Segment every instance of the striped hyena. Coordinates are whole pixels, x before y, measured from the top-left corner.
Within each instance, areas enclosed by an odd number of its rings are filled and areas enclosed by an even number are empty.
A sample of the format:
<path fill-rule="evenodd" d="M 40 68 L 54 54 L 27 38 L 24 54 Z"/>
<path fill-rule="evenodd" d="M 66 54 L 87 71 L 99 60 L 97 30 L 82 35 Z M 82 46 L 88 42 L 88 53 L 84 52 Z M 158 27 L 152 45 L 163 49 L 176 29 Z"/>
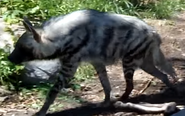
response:
<path fill-rule="evenodd" d="M 118 14 L 101 12 L 94 10 L 79 10 L 65 15 L 53 18 L 47 21 L 39 28 L 34 28 L 27 18 L 23 20 L 24 27 L 26 28 L 26 32 L 19 38 L 12 53 L 8 57 L 10 61 L 16 64 L 37 59 L 52 59 L 59 58 L 62 64 L 60 72 L 61 76 L 58 76 L 58 80 L 50 90 L 48 94 L 44 104 L 40 111 L 35 115 L 40 116 L 44 116 L 49 107 L 53 102 L 57 94 L 62 87 L 63 78 L 64 80 L 73 76 L 80 62 L 88 62 L 92 64 L 97 72 L 98 76 L 104 90 L 105 95 L 104 104 L 110 103 L 111 96 L 110 98 L 111 87 L 108 78 L 106 70 L 106 65 L 110 65 L 114 63 L 119 60 L 123 61 L 122 62 L 124 77 L 126 81 L 126 87 L 125 92 L 120 99 L 121 100 L 127 99 L 133 88 L 133 75 L 135 70 L 139 68 L 152 75 L 158 78 L 169 87 L 172 87 L 172 83 L 168 80 L 167 74 L 171 76 L 175 81 L 176 74 L 170 63 L 166 60 L 160 48 L 161 40 L 160 35 L 151 27 L 141 20 L 136 17 Z"/>

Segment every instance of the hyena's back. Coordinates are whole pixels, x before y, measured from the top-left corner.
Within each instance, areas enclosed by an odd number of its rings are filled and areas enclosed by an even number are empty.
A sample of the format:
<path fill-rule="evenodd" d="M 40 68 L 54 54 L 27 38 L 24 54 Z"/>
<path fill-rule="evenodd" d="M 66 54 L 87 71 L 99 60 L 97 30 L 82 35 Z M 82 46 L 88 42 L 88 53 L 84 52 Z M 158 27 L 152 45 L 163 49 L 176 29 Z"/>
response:
<path fill-rule="evenodd" d="M 48 38 L 52 38 L 59 42 L 58 43 L 63 53 L 70 54 L 76 59 L 87 61 L 100 61 L 106 64 L 111 64 L 115 61 L 121 58 L 128 57 L 137 54 L 141 52 L 141 54 L 147 50 L 151 45 L 155 45 L 159 46 L 160 42 L 160 37 L 156 38 L 152 35 L 156 34 L 154 30 L 144 22 L 138 18 L 124 15 L 104 13 L 93 10 L 80 10 L 67 15 L 56 18 L 51 19 L 44 24 L 44 31 Z"/>

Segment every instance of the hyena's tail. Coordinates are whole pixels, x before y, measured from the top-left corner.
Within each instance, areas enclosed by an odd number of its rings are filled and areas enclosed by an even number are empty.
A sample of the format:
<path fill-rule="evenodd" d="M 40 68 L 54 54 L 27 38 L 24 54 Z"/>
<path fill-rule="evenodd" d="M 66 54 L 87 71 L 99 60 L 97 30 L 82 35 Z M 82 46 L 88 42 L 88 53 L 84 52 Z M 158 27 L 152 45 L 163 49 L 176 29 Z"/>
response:
<path fill-rule="evenodd" d="M 158 68 L 162 71 L 169 75 L 173 78 L 174 81 L 176 81 L 176 76 L 177 76 L 175 71 L 170 62 L 168 62 L 160 48 L 160 46 L 162 42 L 161 43 L 161 38 L 159 34 L 155 32 L 152 34 L 152 36 L 156 42 L 155 46 L 153 46 L 151 50 L 153 51 L 150 51 L 154 53 L 152 55 L 154 63 L 157 67 Z"/>

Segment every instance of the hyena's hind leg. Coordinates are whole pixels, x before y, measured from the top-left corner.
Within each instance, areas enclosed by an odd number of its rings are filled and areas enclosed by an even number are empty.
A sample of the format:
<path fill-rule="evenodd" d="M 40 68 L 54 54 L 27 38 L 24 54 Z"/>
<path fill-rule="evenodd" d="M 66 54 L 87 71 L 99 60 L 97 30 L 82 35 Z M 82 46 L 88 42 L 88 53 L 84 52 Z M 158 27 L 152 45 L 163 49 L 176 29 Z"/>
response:
<path fill-rule="evenodd" d="M 167 74 L 172 77 L 174 82 L 176 81 L 176 77 L 177 77 L 176 73 L 170 62 L 167 61 L 165 57 L 160 48 L 156 49 L 158 48 L 154 49 L 153 57 L 154 59 L 154 63 L 159 69 Z"/>
<path fill-rule="evenodd" d="M 152 62 L 153 61 L 147 60 L 143 61 L 145 62 L 140 66 L 140 68 L 149 74 L 159 79 L 165 84 L 169 87 L 172 87 L 172 85 L 169 80 L 167 75 L 163 73 L 158 69 L 156 68 Z"/>
<path fill-rule="evenodd" d="M 98 77 L 100 81 L 104 91 L 105 95 L 105 97 L 103 103 L 100 105 L 106 106 L 110 104 L 111 100 L 111 87 L 108 77 L 106 69 L 106 66 L 104 64 L 100 63 L 92 63 L 92 64 L 96 71 L 98 75 Z"/>
<path fill-rule="evenodd" d="M 162 72 L 158 69 L 157 69 L 155 65 L 156 65 L 156 60 L 158 64 L 158 66 L 161 66 L 161 64 L 165 65 L 161 67 L 163 71 L 164 70 L 167 73 L 173 77 L 174 75 L 174 71 L 172 67 L 170 67 L 172 66 L 168 64 L 164 57 L 164 56 L 160 50 L 158 51 L 160 51 L 157 57 L 156 55 L 154 58 L 154 53 L 153 55 L 151 51 L 149 55 L 148 53 L 148 55 L 144 60 L 141 66 L 139 67 L 149 74 L 159 79 L 167 86 L 171 88 L 173 86 L 171 82 L 169 80 L 167 75 Z M 165 66 L 170 66 L 168 67 Z"/>
<path fill-rule="evenodd" d="M 124 75 L 124 76 L 126 83 L 126 88 L 124 93 L 119 99 L 119 100 L 123 101 L 127 99 L 128 99 L 128 98 L 134 87 L 133 82 L 133 77 L 136 67 L 136 66 L 132 60 L 133 59 L 126 59 L 126 58 L 122 60 L 122 64 Z"/>

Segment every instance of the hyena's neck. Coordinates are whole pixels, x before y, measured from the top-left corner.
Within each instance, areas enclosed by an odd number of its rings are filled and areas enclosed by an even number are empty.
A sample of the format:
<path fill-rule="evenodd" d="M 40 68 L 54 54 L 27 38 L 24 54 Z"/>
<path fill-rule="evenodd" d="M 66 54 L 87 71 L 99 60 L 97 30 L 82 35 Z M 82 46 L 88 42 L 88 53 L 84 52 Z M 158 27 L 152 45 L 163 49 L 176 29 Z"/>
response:
<path fill-rule="evenodd" d="M 37 59 L 46 59 L 50 56 L 54 54 L 55 54 L 55 53 L 58 49 L 57 45 L 54 43 L 48 40 L 44 40 L 46 41 L 43 41 L 40 43 L 35 44 L 35 48 L 34 46 L 35 50 L 34 48 L 33 53 Z"/>
<path fill-rule="evenodd" d="M 34 52 L 35 56 L 39 59 L 54 59 L 65 56 L 65 55 L 69 53 L 71 49 L 73 49 L 79 42 L 79 41 L 77 42 L 73 40 L 75 38 L 73 38 L 69 35 L 69 36 L 62 37 L 64 36 L 57 37 L 52 37 L 50 38 L 51 40 L 46 39 L 42 41 L 42 42 L 37 45 L 36 46 Z"/>
<path fill-rule="evenodd" d="M 49 27 L 45 26 L 47 27 L 44 27 L 44 31 L 47 35 L 46 36 L 51 40 L 47 40 L 46 38 L 46 42 L 43 42 L 40 46 L 43 56 L 44 56 L 43 59 L 55 59 L 61 57 L 59 58 L 65 57 L 71 55 L 75 55 L 73 54 L 79 53 L 79 52 L 83 46 L 87 44 L 88 40 L 90 39 L 89 34 L 90 27 L 86 26 L 82 26 L 77 28 L 79 29 L 74 29 L 71 27 L 70 26 L 66 29 L 63 27 L 60 28 L 62 29 L 55 29 L 53 26 Z"/>

